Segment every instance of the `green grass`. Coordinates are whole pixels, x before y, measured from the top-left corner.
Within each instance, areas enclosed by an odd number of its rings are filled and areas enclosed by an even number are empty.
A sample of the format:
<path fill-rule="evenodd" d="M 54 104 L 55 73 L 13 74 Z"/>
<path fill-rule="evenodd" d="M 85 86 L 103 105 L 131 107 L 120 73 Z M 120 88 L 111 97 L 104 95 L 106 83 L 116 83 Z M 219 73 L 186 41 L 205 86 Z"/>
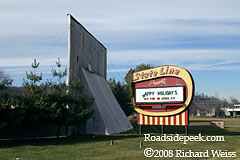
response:
<path fill-rule="evenodd" d="M 143 154 L 144 149 L 150 147 L 154 149 L 161 149 L 174 150 L 179 149 L 197 151 L 202 151 L 215 149 L 218 150 L 227 150 L 233 152 L 237 152 L 237 157 L 233 158 L 216 158 L 221 160 L 230 159 L 240 159 L 240 128 L 228 128 L 224 129 L 202 126 L 189 126 L 189 135 L 197 135 L 198 133 L 202 133 L 202 135 L 223 135 L 225 138 L 225 142 L 188 142 L 187 144 L 183 144 L 183 142 L 143 142 L 143 148 L 139 149 L 139 141 L 143 141 L 144 137 L 137 134 L 137 129 L 131 131 L 127 133 L 109 136 L 99 136 L 85 135 L 77 137 L 56 139 L 52 138 L 46 139 L 29 140 L 7 141 L 0 141 L 0 159 L 3 160 L 7 159 L 12 160 L 19 158 L 19 160 L 31 159 L 32 160 L 72 160 L 78 159 L 95 160 L 107 160 L 134 159 L 138 160 L 145 159 L 178 159 L 176 158 L 145 158 Z M 151 133 L 151 135 L 159 135 L 160 130 L 160 126 L 144 126 L 143 131 L 145 133 Z M 184 127 L 175 127 L 167 126 L 165 130 L 167 134 L 176 134 L 174 133 L 184 134 Z M 234 124 L 240 123 L 240 119 L 224 119 L 225 123 Z M 208 121 L 211 119 L 205 118 L 201 119 L 197 118 L 193 118 L 196 123 L 203 121 Z M 205 158 L 188 158 L 193 160 L 200 159 L 207 159 Z M 114 140 L 114 145 L 110 145 L 110 140 Z M 177 158 L 184 160 L 185 158 Z"/>
<path fill-rule="evenodd" d="M 190 117 L 190 125 L 209 125 L 211 121 L 223 121 L 225 122 L 225 126 L 240 126 L 240 122 L 239 118 L 220 118 L 212 117 L 214 118 L 203 117 L 205 118 L 201 117 Z"/>

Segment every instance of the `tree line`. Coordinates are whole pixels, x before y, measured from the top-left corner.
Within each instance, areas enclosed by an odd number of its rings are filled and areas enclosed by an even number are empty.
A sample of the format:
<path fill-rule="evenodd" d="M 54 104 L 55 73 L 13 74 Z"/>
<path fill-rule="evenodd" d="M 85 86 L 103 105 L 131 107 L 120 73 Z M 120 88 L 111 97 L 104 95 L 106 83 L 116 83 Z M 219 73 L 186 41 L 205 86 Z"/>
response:
<path fill-rule="evenodd" d="M 125 80 L 125 83 L 118 81 L 115 80 L 110 78 L 108 81 L 108 83 L 111 89 L 119 104 L 123 110 L 126 115 L 128 116 L 134 113 L 136 113 L 135 112 L 131 103 L 132 92 L 132 88 L 131 83 L 132 82 Z M 136 66 L 134 70 L 136 72 L 141 71 L 147 69 L 153 68 L 154 66 L 150 64 L 140 64 Z M 132 74 L 130 71 L 129 74 Z"/>
<path fill-rule="evenodd" d="M 37 74 L 36 70 L 39 64 L 35 60 L 32 65 L 34 72 L 26 73 L 27 77 L 23 83 L 23 90 L 19 94 L 9 93 L 8 89 L 12 84 L 13 81 L 2 71 L 0 71 L 0 131 L 12 128 L 17 128 L 26 126 L 32 128 L 33 138 L 37 137 L 36 136 L 36 127 L 43 126 L 49 124 L 54 124 L 58 126 L 57 129 L 56 134 L 59 138 L 60 132 L 60 127 L 64 126 L 68 129 L 68 126 L 76 126 L 78 127 L 80 123 L 85 123 L 86 121 L 93 113 L 90 109 L 90 107 L 93 102 L 93 98 L 85 95 L 82 93 L 83 87 L 79 81 L 73 82 L 67 86 L 64 80 L 62 80 L 65 75 L 66 77 L 66 69 L 63 71 L 60 70 L 61 64 L 60 59 L 56 62 L 58 70 L 52 68 L 52 76 L 57 78 L 57 81 L 47 80 L 46 82 L 42 82 L 42 74 Z M 66 132 L 69 130 L 66 128 Z"/>

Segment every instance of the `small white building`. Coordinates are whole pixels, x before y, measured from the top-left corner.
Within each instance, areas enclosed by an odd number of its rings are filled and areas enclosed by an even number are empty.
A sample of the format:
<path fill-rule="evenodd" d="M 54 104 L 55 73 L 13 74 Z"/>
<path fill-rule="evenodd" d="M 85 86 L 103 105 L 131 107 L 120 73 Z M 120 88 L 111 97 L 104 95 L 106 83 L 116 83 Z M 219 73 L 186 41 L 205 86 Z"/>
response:
<path fill-rule="evenodd" d="M 224 111 L 226 117 L 240 118 L 240 104 L 234 104 L 234 105 L 230 107 L 225 107 L 220 109 Z"/>

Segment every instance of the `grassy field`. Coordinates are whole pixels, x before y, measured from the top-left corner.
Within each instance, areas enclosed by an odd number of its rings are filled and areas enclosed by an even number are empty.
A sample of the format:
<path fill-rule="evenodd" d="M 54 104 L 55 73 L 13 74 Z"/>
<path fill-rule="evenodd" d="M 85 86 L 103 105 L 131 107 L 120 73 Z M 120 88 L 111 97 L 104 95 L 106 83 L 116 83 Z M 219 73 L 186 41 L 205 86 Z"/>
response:
<path fill-rule="evenodd" d="M 240 126 L 240 119 L 238 118 L 216 118 L 200 117 L 190 117 L 190 125 L 209 125 L 211 121 L 223 121 L 225 122 L 225 126 Z"/>
<path fill-rule="evenodd" d="M 127 133 L 109 136 L 100 136 L 86 135 L 77 137 L 56 139 L 52 138 L 45 139 L 29 140 L 7 141 L 0 141 L 0 159 L 2 160 L 6 159 L 13 160 L 20 159 L 18 160 L 30 159 L 37 160 L 35 159 L 70 160 L 80 159 L 93 160 L 103 160 L 134 159 L 138 160 L 145 159 L 195 159 L 193 160 L 202 159 L 218 159 L 222 160 L 229 159 L 240 159 L 240 127 L 230 127 L 223 129 L 209 127 L 204 124 L 204 126 L 198 126 L 202 123 L 207 123 L 212 120 L 219 120 L 224 121 L 226 125 L 233 126 L 240 125 L 240 119 L 229 119 L 191 118 L 192 123 L 189 129 L 189 134 L 195 136 L 200 133 L 204 136 L 211 135 L 215 136 L 218 135 L 224 136 L 225 140 L 224 142 L 188 142 L 187 144 L 183 144 L 183 142 L 143 142 L 143 148 L 139 148 L 139 143 L 144 140 L 144 137 L 137 134 L 138 130 L 136 129 Z M 232 152 L 236 152 L 236 158 L 212 158 L 211 153 L 209 158 L 178 158 L 174 157 L 170 158 L 146 158 L 143 153 L 145 148 L 149 148 L 150 147 L 155 150 L 189 150 L 195 151 L 218 150 Z M 157 136 L 160 131 L 160 126 L 146 126 L 142 129 L 144 133 L 150 133 Z M 165 130 L 167 134 L 173 134 L 177 133 L 183 135 L 184 133 L 184 127 L 173 127 L 167 126 Z M 113 140 L 114 144 L 110 145 L 111 140 Z"/>

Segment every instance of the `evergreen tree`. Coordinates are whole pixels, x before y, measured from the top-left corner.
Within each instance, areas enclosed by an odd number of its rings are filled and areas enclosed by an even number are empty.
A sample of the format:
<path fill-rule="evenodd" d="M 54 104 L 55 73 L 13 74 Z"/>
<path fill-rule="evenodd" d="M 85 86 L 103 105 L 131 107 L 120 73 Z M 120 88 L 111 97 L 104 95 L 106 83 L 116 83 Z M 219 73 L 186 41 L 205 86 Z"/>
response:
<path fill-rule="evenodd" d="M 110 79 L 109 81 L 108 79 L 108 83 L 113 93 L 119 104 L 123 110 L 126 115 L 128 116 L 132 114 L 133 110 L 133 108 L 131 106 L 131 98 L 129 93 L 129 89 L 127 84 L 124 84 L 119 81 L 116 82 L 114 79 Z"/>
<path fill-rule="evenodd" d="M 61 64 L 60 59 L 56 62 L 58 69 L 56 70 L 52 69 L 53 77 L 57 77 L 57 81 L 48 81 L 44 83 L 41 83 L 42 77 L 42 73 L 38 74 L 37 75 L 36 70 L 39 66 L 35 58 L 32 64 L 34 71 L 26 72 L 27 78 L 23 84 L 24 88 L 24 92 L 16 97 L 12 97 L 5 92 L 6 88 L 12 84 L 12 80 L 3 75 L 3 72 L 0 72 L 0 129 L 4 129 L 8 127 L 14 128 L 28 126 L 32 128 L 33 134 L 33 138 L 37 137 L 36 136 L 36 129 L 41 126 L 46 126 L 49 124 L 56 124 L 58 127 L 57 134 L 58 138 L 60 134 L 60 126 L 65 125 L 67 130 L 67 125 L 72 125 L 79 126 L 80 123 L 84 123 L 93 113 L 90 109 L 90 107 L 93 101 L 93 98 L 87 96 L 82 93 L 83 87 L 79 82 L 71 83 L 68 87 L 63 79 L 66 75 L 66 69 L 63 71 L 61 71 Z M 70 91 L 69 93 L 66 91 Z"/>
<path fill-rule="evenodd" d="M 131 103 L 132 91 L 132 86 L 131 86 L 133 70 L 135 72 L 141 71 L 147 69 L 153 68 L 154 67 L 150 64 L 139 64 L 141 65 L 137 65 L 135 69 L 130 69 L 125 79 L 126 83 L 117 82 L 113 79 L 109 79 L 108 82 L 111 89 L 118 102 L 123 110 L 127 116 L 131 115 L 134 111 L 134 110 Z"/>
<path fill-rule="evenodd" d="M 59 137 L 61 124 L 66 126 L 66 135 L 68 135 L 67 131 L 68 129 L 68 125 L 72 125 L 79 126 L 80 123 L 84 123 L 92 114 L 94 112 L 90 111 L 90 107 L 91 103 L 92 105 L 93 99 L 89 97 L 82 94 L 83 86 L 78 82 L 70 83 L 68 87 L 63 80 L 62 82 L 62 78 L 66 76 L 66 67 L 64 71 L 61 71 L 61 62 L 59 58 L 57 62 L 56 60 L 56 64 L 58 68 L 58 72 L 56 69 L 52 69 L 52 71 L 53 77 L 57 77 L 58 81 L 54 83 L 54 82 L 49 83 L 52 92 L 49 96 L 49 101 L 52 107 L 53 105 L 54 107 L 53 122 L 57 124 L 58 126 L 57 136 Z M 70 90 L 72 92 L 66 92 Z"/>
<path fill-rule="evenodd" d="M 36 134 L 36 129 L 41 125 L 47 124 L 49 111 L 47 105 L 48 105 L 46 102 L 48 98 L 48 87 L 44 84 L 39 84 L 38 86 L 37 82 L 40 82 L 42 79 L 42 72 L 38 75 L 36 74 L 36 70 L 40 64 L 36 62 L 36 59 L 34 59 L 34 63 L 32 63 L 32 67 L 34 70 L 34 72 L 29 72 L 31 73 L 26 72 L 27 78 L 28 79 L 24 81 L 23 85 L 25 89 L 25 93 L 21 94 L 19 97 L 19 101 L 20 101 L 19 105 L 22 110 L 24 110 L 24 116 L 23 120 L 24 124 L 28 125 L 28 126 L 32 127 L 33 131 L 33 137 L 35 140 Z"/>
<path fill-rule="evenodd" d="M 6 91 L 7 87 L 11 86 L 12 82 L 12 80 L 3 72 L 5 71 L 0 71 L 0 130 L 6 128 L 11 122 L 9 121 L 9 117 L 11 110 L 12 98 Z"/>

